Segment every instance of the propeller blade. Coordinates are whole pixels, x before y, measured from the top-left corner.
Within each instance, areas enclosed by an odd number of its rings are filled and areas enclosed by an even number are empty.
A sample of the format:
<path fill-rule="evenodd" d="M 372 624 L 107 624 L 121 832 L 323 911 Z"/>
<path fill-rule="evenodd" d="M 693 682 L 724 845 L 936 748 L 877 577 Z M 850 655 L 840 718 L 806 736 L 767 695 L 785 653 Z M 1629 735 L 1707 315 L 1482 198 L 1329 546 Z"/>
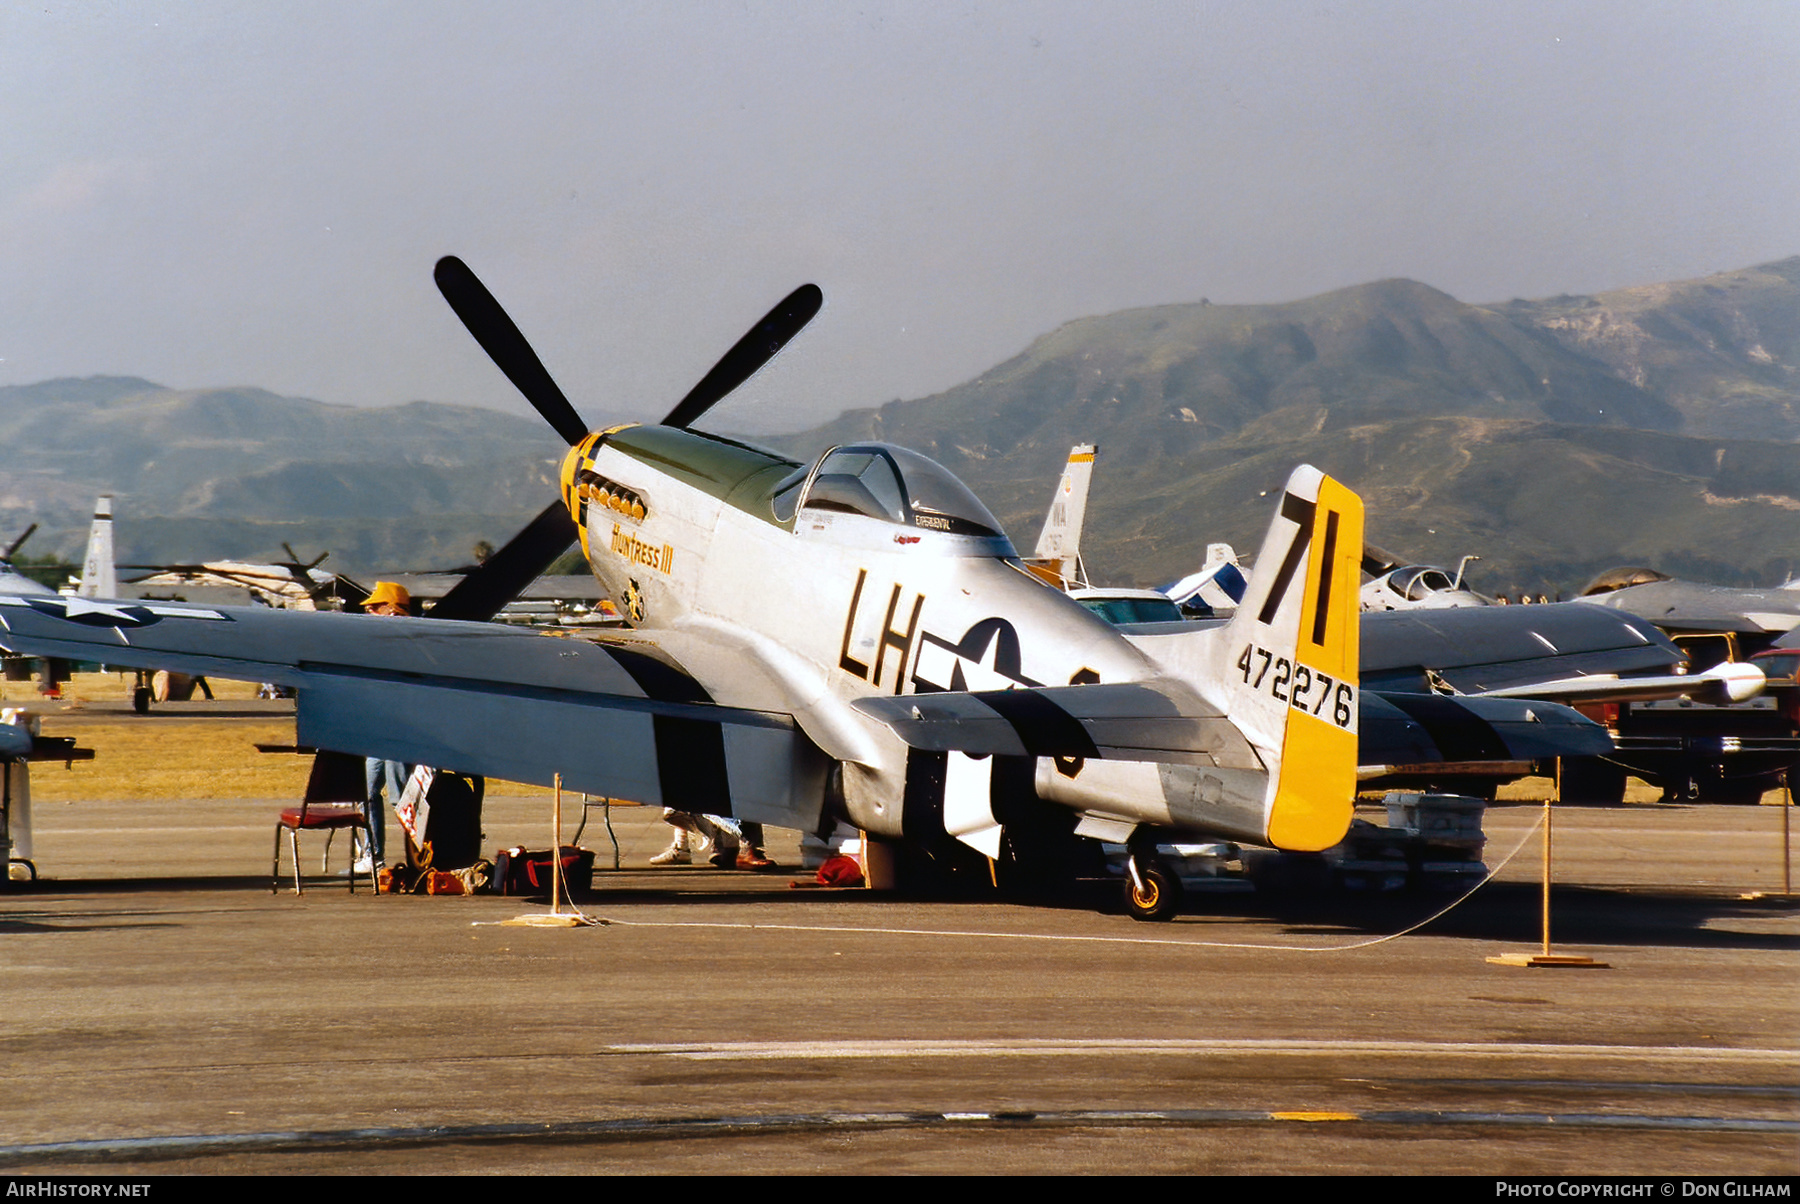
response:
<path fill-rule="evenodd" d="M 806 284 L 797 289 L 766 314 L 707 374 L 662 421 L 662 425 L 686 428 L 765 365 L 817 314 L 823 303 L 823 292 L 814 284 Z"/>
<path fill-rule="evenodd" d="M 10 563 L 14 556 L 25 542 L 38 528 L 38 524 L 34 521 L 24 532 L 7 547 L 4 553 L 0 553 L 0 562 Z"/>
<path fill-rule="evenodd" d="M 290 543 L 283 542 L 281 546 L 290 558 L 284 567 L 300 570 L 309 570 L 316 567 L 329 557 L 329 551 L 322 552 L 320 556 L 310 561 L 303 562 L 293 549 Z"/>
<path fill-rule="evenodd" d="M 448 255 L 437 262 L 433 276 L 443 296 L 484 350 L 520 392 L 569 445 L 577 444 L 589 433 L 586 425 L 549 374 L 520 331 L 493 296 L 461 260 Z"/>
<path fill-rule="evenodd" d="M 479 621 L 489 620 L 517 596 L 579 538 L 579 530 L 560 499 L 541 512 L 532 522 L 442 597 L 428 613 L 427 617 Z"/>

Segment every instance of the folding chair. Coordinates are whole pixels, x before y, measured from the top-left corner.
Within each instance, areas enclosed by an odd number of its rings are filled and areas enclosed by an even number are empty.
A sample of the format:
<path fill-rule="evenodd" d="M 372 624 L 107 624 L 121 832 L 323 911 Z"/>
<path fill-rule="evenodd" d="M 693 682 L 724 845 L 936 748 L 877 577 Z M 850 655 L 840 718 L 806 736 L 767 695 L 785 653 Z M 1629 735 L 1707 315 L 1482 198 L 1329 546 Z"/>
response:
<path fill-rule="evenodd" d="M 303 894 L 298 841 L 299 830 L 326 832 L 326 838 L 320 873 L 329 873 L 329 853 L 335 832 L 346 828 L 353 833 L 350 843 L 349 891 L 354 894 L 356 877 L 354 832 L 362 832 L 365 849 L 373 850 L 373 834 L 366 798 L 365 759 L 347 754 L 319 751 L 315 757 L 302 803 L 282 810 L 274 834 L 271 892 L 278 891 L 281 879 L 279 863 L 283 832 L 287 834 L 294 870 L 294 893 Z M 374 867 L 371 859 L 370 884 L 372 893 L 379 893 Z"/>

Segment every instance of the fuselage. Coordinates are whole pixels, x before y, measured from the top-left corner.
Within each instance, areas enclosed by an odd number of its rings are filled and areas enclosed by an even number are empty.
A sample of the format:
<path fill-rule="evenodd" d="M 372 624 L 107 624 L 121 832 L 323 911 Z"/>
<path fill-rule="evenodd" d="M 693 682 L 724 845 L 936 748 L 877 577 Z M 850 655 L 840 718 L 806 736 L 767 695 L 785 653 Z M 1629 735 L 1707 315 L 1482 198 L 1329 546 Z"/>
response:
<path fill-rule="evenodd" d="M 841 803 L 852 822 L 879 835 L 901 835 L 908 748 L 888 728 L 854 711 L 852 701 L 872 695 L 1146 680 L 1164 674 L 1162 667 L 1107 623 L 1024 570 L 1012 545 L 978 501 L 941 468 L 905 450 L 869 445 L 837 450 L 810 467 L 727 440 L 667 427 L 630 427 L 594 434 L 570 451 L 562 484 L 592 569 L 634 629 L 667 634 L 674 656 L 684 631 L 755 650 L 757 672 L 708 684 L 716 703 L 788 710 L 827 754 L 843 765 Z M 1153 780 L 1144 820 L 1169 822 L 1167 806 Z"/>

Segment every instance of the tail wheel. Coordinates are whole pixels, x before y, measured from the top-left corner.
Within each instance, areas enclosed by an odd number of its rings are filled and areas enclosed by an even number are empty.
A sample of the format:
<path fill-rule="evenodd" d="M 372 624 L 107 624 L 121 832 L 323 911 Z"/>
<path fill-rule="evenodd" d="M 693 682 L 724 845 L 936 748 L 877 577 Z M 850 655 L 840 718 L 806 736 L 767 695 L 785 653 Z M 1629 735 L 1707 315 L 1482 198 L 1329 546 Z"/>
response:
<path fill-rule="evenodd" d="M 1140 921 L 1151 922 L 1167 921 L 1173 918 L 1179 908 L 1182 890 L 1179 878 L 1160 862 L 1146 861 L 1134 861 L 1134 866 L 1128 869 L 1124 882 L 1125 905 L 1132 917 Z M 1130 871 L 1135 868 L 1135 875 Z"/>

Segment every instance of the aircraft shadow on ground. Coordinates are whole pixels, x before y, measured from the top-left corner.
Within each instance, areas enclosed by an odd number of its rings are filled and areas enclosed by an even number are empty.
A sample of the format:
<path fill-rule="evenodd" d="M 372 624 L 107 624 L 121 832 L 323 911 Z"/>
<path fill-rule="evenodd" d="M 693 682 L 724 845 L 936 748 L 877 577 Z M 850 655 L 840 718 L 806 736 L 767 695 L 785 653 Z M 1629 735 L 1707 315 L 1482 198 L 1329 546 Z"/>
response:
<path fill-rule="evenodd" d="M 0 936 L 14 935 L 85 934 L 109 931 L 140 931 L 147 928 L 174 928 L 182 926 L 172 921 L 149 920 L 141 922 L 120 922 L 116 913 L 99 916 L 81 913 L 63 913 L 45 912 L 32 915 L 12 915 L 0 920 Z"/>
<path fill-rule="evenodd" d="M 1126 925 L 1115 882 L 1085 882 L 1063 893 L 1007 897 L 973 891 L 881 896 L 855 889 L 778 889 L 776 882 L 805 878 L 796 870 L 739 887 L 718 882 L 608 883 L 603 872 L 595 889 L 574 892 L 576 905 L 591 911 L 611 906 L 670 904 L 707 912 L 750 905 L 820 909 L 863 908 L 863 923 L 883 904 L 930 906 L 957 913 L 1007 904 L 1090 915 L 1097 909 L 1116 913 L 1124 931 L 1178 935 L 1184 929 L 1219 921 L 1274 922 L 1289 936 L 1381 935 L 1417 928 L 1421 935 L 1532 944 L 1541 940 L 1541 892 L 1535 883 L 1488 883 L 1458 905 L 1453 894 L 1409 891 L 1268 890 L 1190 894 L 1181 915 L 1168 925 Z M 1800 951 L 1800 935 L 1750 930 L 1749 922 L 1780 915 L 1766 906 L 1717 893 L 1569 885 L 1553 888 L 1551 915 L 1555 944 Z M 50 880 L 10 883 L 15 900 L 167 894 L 249 894 L 270 898 L 268 876 Z M 41 922 L 49 913 L 41 910 L 0 918 L 0 932 L 71 931 L 85 925 Z M 317 878 L 307 882 L 307 897 L 348 902 L 342 878 Z M 522 907 L 549 907 L 548 895 L 487 896 L 485 902 L 506 899 Z M 374 905 L 386 904 L 359 888 L 355 899 Z M 449 908 L 467 904 L 447 897 L 437 902 Z M 292 900 L 291 886 L 283 886 L 280 896 Z"/>
<path fill-rule="evenodd" d="M 1718 927 L 1735 919 L 1768 918 L 1772 913 L 1760 905 L 1714 894 L 1622 888 L 1555 886 L 1551 898 L 1551 930 L 1554 943 L 1786 951 L 1800 950 L 1800 936 Z M 1455 896 L 1396 892 L 1386 896 L 1354 898 L 1343 896 L 1265 897 L 1262 905 L 1250 904 L 1251 914 L 1282 920 L 1293 934 L 1402 931 L 1450 905 Z M 1542 897 L 1540 885 L 1527 883 L 1490 883 L 1419 930 L 1423 935 L 1533 944 L 1542 938 Z"/>

